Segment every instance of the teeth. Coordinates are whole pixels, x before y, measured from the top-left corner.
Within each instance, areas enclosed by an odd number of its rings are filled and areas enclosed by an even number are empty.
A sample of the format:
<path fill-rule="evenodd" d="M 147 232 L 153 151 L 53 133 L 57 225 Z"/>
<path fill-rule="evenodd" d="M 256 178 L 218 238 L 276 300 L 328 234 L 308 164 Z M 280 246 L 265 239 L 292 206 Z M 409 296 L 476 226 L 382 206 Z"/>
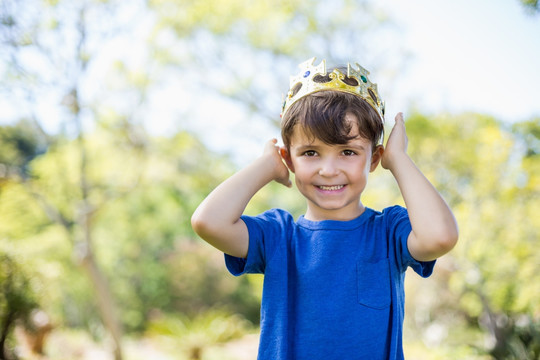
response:
<path fill-rule="evenodd" d="M 344 185 L 327 186 L 322 185 L 318 187 L 322 190 L 326 190 L 333 191 L 338 190 L 344 187 Z"/>

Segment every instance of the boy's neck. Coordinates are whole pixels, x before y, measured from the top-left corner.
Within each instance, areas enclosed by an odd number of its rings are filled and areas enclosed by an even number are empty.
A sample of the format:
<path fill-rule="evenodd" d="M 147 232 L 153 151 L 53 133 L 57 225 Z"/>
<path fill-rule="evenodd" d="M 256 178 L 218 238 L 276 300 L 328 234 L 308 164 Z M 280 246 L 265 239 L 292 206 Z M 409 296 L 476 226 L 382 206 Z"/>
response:
<path fill-rule="evenodd" d="M 337 209 L 335 210 L 313 209 L 309 203 L 304 217 L 306 220 L 315 221 L 333 220 L 340 221 L 348 221 L 356 219 L 364 213 L 366 208 L 361 202 L 358 202 L 358 206 L 354 207 Z"/>

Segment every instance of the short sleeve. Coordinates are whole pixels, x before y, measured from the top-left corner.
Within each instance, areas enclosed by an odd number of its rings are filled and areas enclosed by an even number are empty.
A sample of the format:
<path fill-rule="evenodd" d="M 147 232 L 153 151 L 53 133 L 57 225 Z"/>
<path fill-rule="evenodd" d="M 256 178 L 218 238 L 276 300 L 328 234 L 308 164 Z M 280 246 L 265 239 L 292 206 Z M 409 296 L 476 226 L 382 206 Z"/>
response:
<path fill-rule="evenodd" d="M 436 260 L 426 262 L 417 260 L 413 258 L 408 249 L 407 243 L 409 235 L 412 229 L 408 213 L 406 208 L 399 206 L 394 206 L 389 208 L 385 209 L 389 239 L 394 245 L 396 260 L 403 272 L 409 267 L 410 267 L 418 274 L 423 277 L 428 277 L 432 274 Z"/>
<path fill-rule="evenodd" d="M 267 261 L 268 261 L 283 238 L 286 233 L 287 224 L 292 221 L 292 216 L 283 210 L 273 209 L 254 217 L 245 215 L 241 217 L 248 229 L 249 239 L 248 253 L 246 258 L 240 258 L 225 254 L 225 264 L 230 273 L 236 276 L 249 273 L 257 273 L 264 274 Z"/>

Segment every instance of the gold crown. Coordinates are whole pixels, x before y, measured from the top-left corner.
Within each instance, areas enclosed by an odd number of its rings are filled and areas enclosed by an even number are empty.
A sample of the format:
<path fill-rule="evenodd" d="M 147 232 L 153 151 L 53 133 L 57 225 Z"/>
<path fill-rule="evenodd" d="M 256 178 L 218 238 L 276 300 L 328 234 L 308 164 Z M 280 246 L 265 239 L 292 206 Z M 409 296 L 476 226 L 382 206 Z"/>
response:
<path fill-rule="evenodd" d="M 281 115 L 283 117 L 292 104 L 304 97 L 308 95 L 319 91 L 330 90 L 339 91 L 353 94 L 362 98 L 378 113 L 382 120 L 384 120 L 385 103 L 380 99 L 377 88 L 377 84 L 371 82 L 368 78 L 369 72 L 357 63 L 355 68 L 349 63 L 347 66 L 347 75 L 343 74 L 339 69 L 335 69 L 329 74 L 327 74 L 326 65 L 326 61 L 322 60 L 320 64 L 316 66 L 314 64 L 316 58 L 314 57 L 298 65 L 301 70 L 298 75 L 290 77 L 290 88 L 283 104 Z M 345 77 L 352 78 L 356 80 L 357 85 L 350 85 L 344 82 Z"/>

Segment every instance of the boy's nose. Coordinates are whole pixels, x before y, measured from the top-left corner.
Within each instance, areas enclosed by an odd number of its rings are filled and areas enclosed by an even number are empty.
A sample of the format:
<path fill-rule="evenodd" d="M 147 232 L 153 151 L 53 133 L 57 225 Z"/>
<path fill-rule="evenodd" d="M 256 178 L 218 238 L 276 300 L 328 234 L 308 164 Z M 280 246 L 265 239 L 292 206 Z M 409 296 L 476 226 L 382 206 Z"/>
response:
<path fill-rule="evenodd" d="M 331 177 L 337 175 L 339 171 L 336 165 L 333 161 L 326 161 L 321 164 L 321 166 L 319 170 L 319 175 L 322 176 L 327 177 Z"/>

